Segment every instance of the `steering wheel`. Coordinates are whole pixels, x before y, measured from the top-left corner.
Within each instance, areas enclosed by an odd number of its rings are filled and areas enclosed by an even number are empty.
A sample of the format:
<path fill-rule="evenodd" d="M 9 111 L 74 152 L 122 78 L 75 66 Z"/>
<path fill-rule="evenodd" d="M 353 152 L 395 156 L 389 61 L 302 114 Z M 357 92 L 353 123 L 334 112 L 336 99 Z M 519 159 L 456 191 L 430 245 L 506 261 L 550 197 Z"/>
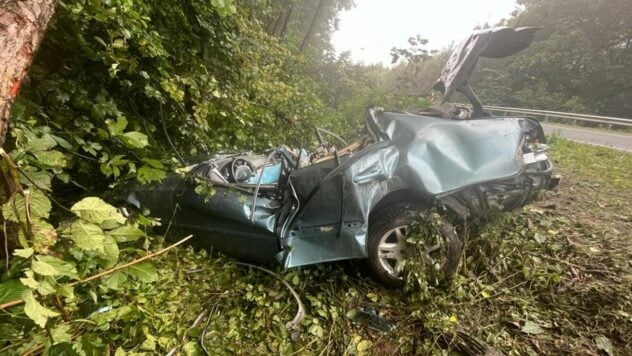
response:
<path fill-rule="evenodd" d="M 231 175 L 235 182 L 240 184 L 246 182 L 253 174 L 256 170 L 253 164 L 247 160 L 242 158 L 235 158 L 231 164 Z"/>

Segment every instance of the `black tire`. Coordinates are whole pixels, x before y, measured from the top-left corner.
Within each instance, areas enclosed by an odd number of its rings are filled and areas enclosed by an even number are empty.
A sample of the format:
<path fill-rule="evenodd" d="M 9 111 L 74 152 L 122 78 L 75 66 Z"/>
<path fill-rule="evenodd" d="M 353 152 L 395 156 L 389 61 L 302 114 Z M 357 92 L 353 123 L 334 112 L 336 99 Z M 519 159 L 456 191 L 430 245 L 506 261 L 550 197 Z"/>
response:
<path fill-rule="evenodd" d="M 387 287 L 396 288 L 402 288 L 405 282 L 403 277 L 403 273 L 396 277 L 382 266 L 382 262 L 380 260 L 378 248 L 382 237 L 390 231 L 398 227 L 407 226 L 419 218 L 421 214 L 429 210 L 423 206 L 415 203 L 407 203 L 406 202 L 392 204 L 380 210 L 371 216 L 368 238 L 368 266 L 371 273 L 376 280 Z M 441 256 L 443 260 L 441 270 L 444 279 L 448 279 L 452 277 L 456 274 L 463 248 L 463 244 L 453 226 L 443 217 L 441 221 L 440 231 L 445 243 Z"/>

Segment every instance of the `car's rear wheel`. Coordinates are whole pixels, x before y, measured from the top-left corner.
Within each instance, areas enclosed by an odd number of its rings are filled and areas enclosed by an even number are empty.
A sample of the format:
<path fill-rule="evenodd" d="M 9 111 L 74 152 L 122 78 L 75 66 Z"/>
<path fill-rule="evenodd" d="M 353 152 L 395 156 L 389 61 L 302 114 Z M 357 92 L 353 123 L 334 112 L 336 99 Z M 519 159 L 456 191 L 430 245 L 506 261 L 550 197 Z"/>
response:
<path fill-rule="evenodd" d="M 382 209 L 371 217 L 368 240 L 368 262 L 369 268 L 375 278 L 381 283 L 389 287 L 398 288 L 404 286 L 404 273 L 403 262 L 406 257 L 405 250 L 407 246 L 406 237 L 411 231 L 410 225 L 428 212 L 423 206 L 413 203 L 396 203 Z M 424 254 L 427 258 L 426 263 L 439 266 L 442 278 L 451 278 L 457 271 L 463 245 L 454 228 L 448 221 L 442 218 L 440 222 L 439 231 L 443 240 L 441 244 L 430 244 Z"/>

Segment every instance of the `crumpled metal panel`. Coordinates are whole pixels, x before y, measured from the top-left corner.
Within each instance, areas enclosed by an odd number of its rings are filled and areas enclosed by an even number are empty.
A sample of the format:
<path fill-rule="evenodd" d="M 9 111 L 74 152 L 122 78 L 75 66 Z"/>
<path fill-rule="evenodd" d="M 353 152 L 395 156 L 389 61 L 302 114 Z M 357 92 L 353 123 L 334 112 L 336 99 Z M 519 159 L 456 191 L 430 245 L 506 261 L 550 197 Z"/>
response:
<path fill-rule="evenodd" d="M 286 236 L 280 237 L 283 250 L 276 257 L 287 267 L 293 267 L 321 262 L 367 257 L 367 246 L 368 220 L 371 209 L 389 190 L 388 183 L 397 169 L 399 158 L 398 148 L 386 143 L 376 144 L 374 150 L 370 147 L 361 152 L 362 157 L 351 157 L 337 168 L 332 171 L 330 181 L 334 184 L 340 184 L 341 195 L 321 197 L 316 193 L 303 209 L 304 213 L 293 221 Z M 340 200 L 338 219 L 324 218 L 323 209 L 331 209 L 331 200 Z"/>
<path fill-rule="evenodd" d="M 521 168 L 516 155 L 522 136 L 522 130 L 518 118 L 497 118 L 470 120 L 449 120 L 403 113 L 381 113 L 378 117 L 378 123 L 400 152 L 401 157 L 397 175 L 409 180 L 410 186 L 420 188 L 431 195 L 437 195 L 470 185 L 511 176 L 519 173 Z"/>
<path fill-rule="evenodd" d="M 286 236 L 281 236 L 282 251 L 276 257 L 287 267 L 345 259 L 366 257 L 369 214 L 379 201 L 393 190 L 408 187 L 434 199 L 477 184 L 514 176 L 520 173 L 523 168 L 520 149 L 523 132 L 519 118 L 496 118 L 472 120 L 452 120 L 402 113 L 390 113 L 378 112 L 377 123 L 386 137 L 379 143 L 362 151 L 363 157 L 353 157 L 333 170 L 305 201 L 299 200 L 299 204 L 307 204 L 300 209 L 302 214 L 293 220 Z"/>

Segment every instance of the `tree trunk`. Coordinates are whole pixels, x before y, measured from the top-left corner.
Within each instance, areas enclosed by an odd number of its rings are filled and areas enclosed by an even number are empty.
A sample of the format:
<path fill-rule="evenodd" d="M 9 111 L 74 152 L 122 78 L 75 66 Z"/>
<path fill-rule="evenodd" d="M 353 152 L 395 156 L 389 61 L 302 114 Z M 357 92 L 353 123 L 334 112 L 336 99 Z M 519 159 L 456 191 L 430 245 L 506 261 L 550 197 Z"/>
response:
<path fill-rule="evenodd" d="M 281 30 L 278 37 L 282 41 L 285 37 L 285 33 L 286 35 L 287 28 L 292 16 L 294 6 L 293 2 L 289 4 L 289 8 L 287 10 L 285 14 L 284 20 L 282 24 Z"/>
<path fill-rule="evenodd" d="M 300 46 L 300 51 L 303 52 L 309 43 L 314 34 L 317 25 L 323 12 L 324 6 L 327 0 L 319 0 L 317 6 L 317 7 L 307 32 L 306 33 Z"/>
<path fill-rule="evenodd" d="M 21 81 L 25 76 L 49 22 L 54 12 L 57 0 L 0 0 L 0 147 L 4 144 L 9 124 L 11 109 L 13 102 L 19 91 Z"/>
<path fill-rule="evenodd" d="M 273 33 L 272 33 L 274 37 L 278 38 L 280 34 L 287 12 L 287 10 L 291 3 L 291 0 L 284 0 L 280 10 L 280 12 L 276 19 L 274 26 Z"/>

